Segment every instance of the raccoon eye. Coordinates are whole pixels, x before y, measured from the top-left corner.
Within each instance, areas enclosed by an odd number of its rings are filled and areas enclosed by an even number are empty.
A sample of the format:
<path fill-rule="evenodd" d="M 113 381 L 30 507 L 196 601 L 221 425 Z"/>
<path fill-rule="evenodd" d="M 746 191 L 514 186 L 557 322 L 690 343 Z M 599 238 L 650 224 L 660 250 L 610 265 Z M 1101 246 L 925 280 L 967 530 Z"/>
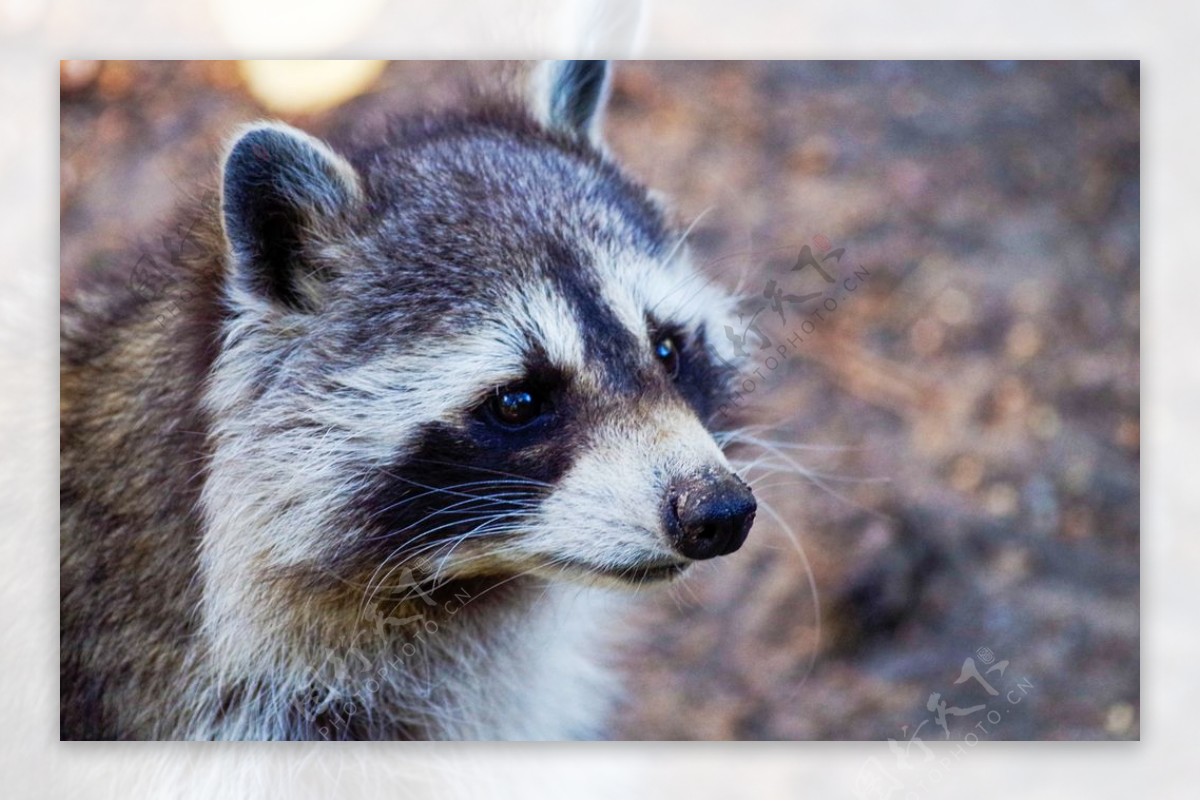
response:
<path fill-rule="evenodd" d="M 679 348 L 675 338 L 671 336 L 664 336 L 657 341 L 654 347 L 655 356 L 661 362 L 669 377 L 674 379 L 678 376 L 680 367 L 680 359 Z"/>
<path fill-rule="evenodd" d="M 521 427 L 533 421 L 543 413 L 545 406 L 543 399 L 531 389 L 524 387 L 510 387 L 498 391 L 489 401 L 489 410 L 494 419 L 503 425 L 510 427 Z"/>

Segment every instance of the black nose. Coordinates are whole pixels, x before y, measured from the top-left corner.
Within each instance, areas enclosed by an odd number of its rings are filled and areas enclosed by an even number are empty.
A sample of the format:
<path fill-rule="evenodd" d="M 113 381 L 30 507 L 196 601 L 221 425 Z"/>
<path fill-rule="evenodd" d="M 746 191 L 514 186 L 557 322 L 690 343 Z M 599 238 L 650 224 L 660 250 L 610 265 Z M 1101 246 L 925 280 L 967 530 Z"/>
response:
<path fill-rule="evenodd" d="M 755 499 L 748 486 L 732 473 L 723 472 L 703 475 L 676 483 L 669 491 L 665 511 L 666 527 L 674 548 L 683 555 L 692 559 L 707 559 L 734 552 L 743 544 L 752 525 L 757 507 Z"/>

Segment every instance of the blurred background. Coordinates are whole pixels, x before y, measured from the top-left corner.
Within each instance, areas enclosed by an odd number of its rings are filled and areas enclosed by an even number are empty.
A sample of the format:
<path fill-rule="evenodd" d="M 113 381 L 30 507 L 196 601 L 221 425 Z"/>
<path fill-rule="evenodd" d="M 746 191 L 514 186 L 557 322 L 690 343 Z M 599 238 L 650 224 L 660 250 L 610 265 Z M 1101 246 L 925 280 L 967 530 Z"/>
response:
<path fill-rule="evenodd" d="M 610 655 L 630 690 L 611 734 L 620 739 L 889 739 L 919 762 L 923 740 L 1139 738 L 1139 77 L 1136 62 L 625 62 L 618 65 L 605 134 L 631 174 L 668 196 L 703 268 L 748 295 L 745 344 L 764 375 L 745 396 L 757 443 L 742 446 L 765 512 L 741 552 L 697 572 L 680 586 L 636 598 L 631 634 Z M 521 65 L 473 62 L 65 62 L 61 64 L 61 288 L 68 295 L 87 270 L 126 259 L 138 238 L 159 236 L 174 207 L 201 185 L 215 185 L 219 148 L 236 125 L 266 116 L 283 118 L 322 137 L 370 136 L 392 115 L 453 106 L 520 73 Z M 807 245 L 833 283 L 800 258 Z M 773 348 L 791 340 L 786 359 Z"/>

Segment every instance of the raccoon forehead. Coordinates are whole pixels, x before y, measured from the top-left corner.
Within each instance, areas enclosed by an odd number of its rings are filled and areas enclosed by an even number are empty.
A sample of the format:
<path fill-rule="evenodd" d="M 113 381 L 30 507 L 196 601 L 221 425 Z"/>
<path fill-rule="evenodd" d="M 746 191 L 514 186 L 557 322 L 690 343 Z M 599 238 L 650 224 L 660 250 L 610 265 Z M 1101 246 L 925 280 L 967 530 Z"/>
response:
<path fill-rule="evenodd" d="M 580 370 L 586 365 L 587 355 L 586 332 L 577 307 L 555 286 L 540 282 L 533 282 L 504 299 L 492 320 L 491 331 L 481 332 L 483 350 L 491 350 L 492 345 L 500 345 L 505 352 L 506 367 L 509 371 L 520 369 L 534 352 L 558 368 Z"/>
<path fill-rule="evenodd" d="M 397 393 L 408 399 L 410 417 L 440 420 L 477 399 L 481 391 L 521 379 L 534 359 L 567 371 L 583 373 L 587 360 L 587 349 L 576 311 L 553 287 L 534 283 L 497 300 L 487 311 L 477 308 L 445 313 L 415 341 L 377 354 L 340 372 L 334 380 L 338 386 L 364 396 L 395 397 Z"/>
<path fill-rule="evenodd" d="M 614 253 L 602 247 L 592 250 L 591 261 L 599 275 L 598 285 L 604 300 L 625 327 L 632 331 L 645 331 L 648 325 L 696 333 L 702 329 L 718 330 L 728 321 L 736 306 L 736 298 L 722 287 L 717 280 L 694 267 L 688 254 L 677 247 L 668 252 L 665 258 L 654 255 Z"/>
<path fill-rule="evenodd" d="M 541 133 L 503 128 L 468 125 L 465 129 L 431 136 L 365 163 L 367 193 L 385 236 L 395 246 L 421 245 L 427 253 L 459 248 L 485 254 L 508 250 L 520 253 L 546 238 L 557 238 L 581 247 L 591 243 L 612 243 L 651 251 L 663 245 L 668 229 L 662 209 L 652 200 L 644 187 L 624 174 L 609 158 L 574 141 L 560 141 Z"/>
<path fill-rule="evenodd" d="M 708 324 L 727 298 L 711 288 L 704 277 L 683 266 L 670 269 L 626 256 L 620 259 L 606 259 L 591 269 L 566 269 L 508 287 L 508 291 L 494 295 L 486 307 L 477 304 L 457 311 L 446 311 L 414 341 L 396 348 L 390 354 L 369 359 L 339 376 L 338 383 L 348 388 L 383 394 L 401 390 L 410 395 L 429 396 L 431 406 L 444 413 L 477 399 L 481 389 L 500 386 L 524 378 L 532 363 L 543 364 L 584 379 L 616 364 L 633 365 L 651 360 L 651 326 L 660 325 L 692 332 Z"/>

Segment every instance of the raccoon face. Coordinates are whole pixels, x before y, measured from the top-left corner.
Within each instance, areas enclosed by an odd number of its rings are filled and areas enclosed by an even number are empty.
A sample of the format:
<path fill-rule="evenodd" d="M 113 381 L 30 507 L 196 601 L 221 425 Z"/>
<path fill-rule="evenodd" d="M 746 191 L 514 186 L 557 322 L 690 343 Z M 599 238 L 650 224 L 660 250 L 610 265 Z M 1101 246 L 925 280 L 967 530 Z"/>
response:
<path fill-rule="evenodd" d="M 692 562 L 731 553 L 742 546 L 755 515 L 755 502 L 707 428 L 737 372 L 735 357 L 718 340 L 733 301 L 689 265 L 678 233 L 667 226 L 656 203 L 611 165 L 597 134 L 608 83 L 605 64 L 585 62 L 548 66 L 540 73 L 531 109 L 455 118 L 399 133 L 392 143 L 344 158 L 308 136 L 280 125 L 254 125 L 235 140 L 225 164 L 221 204 L 231 263 L 227 297 L 232 310 L 211 395 L 223 422 L 216 441 L 240 467 L 242 487 L 292 520 L 283 542 L 260 542 L 261 555 L 274 566 L 361 577 L 377 583 L 411 570 L 445 579 L 523 574 L 636 584 L 678 576 Z"/>

